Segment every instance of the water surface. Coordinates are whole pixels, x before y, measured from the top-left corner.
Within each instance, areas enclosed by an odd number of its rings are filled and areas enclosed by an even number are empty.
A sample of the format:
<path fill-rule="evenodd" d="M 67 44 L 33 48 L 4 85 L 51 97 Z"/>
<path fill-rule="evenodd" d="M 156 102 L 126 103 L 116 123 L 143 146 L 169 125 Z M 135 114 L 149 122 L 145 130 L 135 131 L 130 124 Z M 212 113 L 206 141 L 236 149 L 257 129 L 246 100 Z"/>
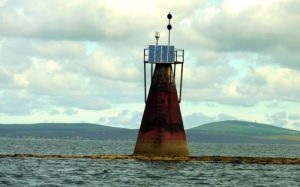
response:
<path fill-rule="evenodd" d="M 82 159 L 18 158 L 0 158 L 0 186 L 299 186 L 300 182 L 300 165 L 274 165 L 252 164 L 210 163 L 196 162 L 159 162 L 128 160 L 104 160 Z M 37 154 L 79 154 L 83 155 L 94 154 L 132 154 L 134 146 L 134 141 L 108 141 L 86 140 L 60 140 L 14 139 L 0 138 L 0 154 L 28 153 Z M 284 157 L 300 157 L 300 145 L 265 145 L 253 144 L 249 145 L 241 144 L 211 144 L 189 143 L 190 151 L 191 155 L 199 156 L 204 155 L 241 156 L 261 156 Z"/>

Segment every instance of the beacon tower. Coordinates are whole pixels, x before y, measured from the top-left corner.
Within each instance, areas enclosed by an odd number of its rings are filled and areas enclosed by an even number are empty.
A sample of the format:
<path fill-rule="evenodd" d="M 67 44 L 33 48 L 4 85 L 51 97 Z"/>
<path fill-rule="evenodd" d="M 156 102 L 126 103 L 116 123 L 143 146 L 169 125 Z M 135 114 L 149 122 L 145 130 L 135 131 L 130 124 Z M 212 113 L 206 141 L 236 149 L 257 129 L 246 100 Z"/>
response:
<path fill-rule="evenodd" d="M 156 43 L 155 45 L 149 45 L 148 48 L 144 49 L 144 86 L 145 102 L 146 104 L 141 124 L 134 151 L 134 155 L 159 156 L 188 156 L 188 149 L 180 107 L 182 88 L 182 81 L 184 58 L 184 50 L 175 48 L 176 47 L 170 44 L 170 32 L 172 28 L 170 22 L 173 16 L 169 13 L 167 16 L 169 23 L 167 26 L 168 32 L 168 45 L 159 45 L 158 40 L 160 36 L 158 32 L 155 33 Z M 177 87 L 175 83 L 176 66 L 180 65 L 179 92 L 177 95 Z M 150 73 L 150 87 L 147 97 L 147 81 L 146 68 L 149 64 L 151 66 Z"/>

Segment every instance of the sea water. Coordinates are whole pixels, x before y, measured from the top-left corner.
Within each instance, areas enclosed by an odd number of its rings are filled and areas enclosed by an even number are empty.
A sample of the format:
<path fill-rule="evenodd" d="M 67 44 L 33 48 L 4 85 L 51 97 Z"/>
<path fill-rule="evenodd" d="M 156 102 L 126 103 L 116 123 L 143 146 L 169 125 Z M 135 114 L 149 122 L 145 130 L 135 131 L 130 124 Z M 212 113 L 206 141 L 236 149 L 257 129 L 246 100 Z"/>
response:
<path fill-rule="evenodd" d="M 195 162 L 171 162 L 127 160 L 109 160 L 41 158 L 0 158 L 0 186 L 112 186 L 300 186 L 300 165 L 280 165 L 246 164 L 215 163 Z M 86 140 L 64 140 L 42 139 L 22 139 L 0 138 L 0 154 L 14 154 L 18 153 L 45 154 L 72 154 L 80 155 L 103 154 L 132 154 L 135 141 L 108 141 Z M 257 156 L 280 157 L 300 157 L 300 145 L 286 145 L 238 144 L 214 144 L 194 143 L 189 143 L 190 154 L 194 156 L 213 155 L 218 156 Z"/>

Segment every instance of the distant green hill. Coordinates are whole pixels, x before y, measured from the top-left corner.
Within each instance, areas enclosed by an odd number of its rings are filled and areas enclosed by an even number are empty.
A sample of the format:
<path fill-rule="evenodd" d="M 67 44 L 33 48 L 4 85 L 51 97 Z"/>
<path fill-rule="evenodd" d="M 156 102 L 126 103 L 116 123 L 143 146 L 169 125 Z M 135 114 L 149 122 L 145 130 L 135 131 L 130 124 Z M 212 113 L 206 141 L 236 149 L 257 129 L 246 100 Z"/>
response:
<path fill-rule="evenodd" d="M 191 142 L 216 143 L 292 143 L 300 144 L 300 132 L 264 124 L 242 121 L 223 121 L 219 122 L 215 122 L 202 125 L 186 130 L 187 139 Z M 0 124 L 0 137 L 23 138 L 47 138 L 70 139 L 94 139 L 105 140 L 109 139 L 114 140 L 136 140 L 138 132 L 138 129 L 131 129 L 119 128 L 87 123 L 40 123 L 36 124 Z"/>
<path fill-rule="evenodd" d="M 4 124 L 0 125 L 0 137 L 18 137 L 25 138 L 23 137 L 42 138 L 57 138 L 72 139 L 76 138 L 85 139 L 116 139 L 120 140 L 125 139 L 135 139 L 138 131 L 136 130 L 120 128 L 106 126 L 94 124 L 84 123 L 40 123 L 36 124 Z"/>
<path fill-rule="evenodd" d="M 225 142 L 232 143 L 230 142 L 243 143 L 249 142 L 256 143 L 300 143 L 300 132 L 298 131 L 277 127 L 270 125 L 260 123 L 243 121 L 231 120 L 223 121 L 210 123 L 198 126 L 187 130 L 187 132 L 189 139 L 199 141 L 200 137 L 203 137 L 203 141 L 216 142 Z"/>

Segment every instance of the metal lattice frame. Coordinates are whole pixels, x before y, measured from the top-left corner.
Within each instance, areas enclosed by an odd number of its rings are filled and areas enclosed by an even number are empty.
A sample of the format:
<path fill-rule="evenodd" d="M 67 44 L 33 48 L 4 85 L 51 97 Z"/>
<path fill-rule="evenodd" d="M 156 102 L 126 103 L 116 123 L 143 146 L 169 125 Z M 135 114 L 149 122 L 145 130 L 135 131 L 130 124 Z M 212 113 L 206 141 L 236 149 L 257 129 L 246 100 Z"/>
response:
<path fill-rule="evenodd" d="M 182 83 L 183 73 L 184 55 L 184 50 L 182 49 L 175 49 L 175 61 L 172 63 L 167 63 L 169 64 L 173 64 L 174 66 L 174 74 L 173 72 L 174 79 L 175 81 L 176 73 L 176 65 L 179 64 L 181 65 L 180 79 L 179 98 L 179 103 L 181 102 L 182 94 Z M 147 79 L 146 70 L 146 66 L 147 62 L 149 64 L 148 60 L 149 56 L 149 49 L 147 48 L 145 49 L 144 50 L 144 99 L 146 104 L 147 98 Z M 151 67 L 151 78 L 150 87 L 152 83 L 153 71 L 153 64 L 157 64 L 155 63 L 150 63 Z"/>

